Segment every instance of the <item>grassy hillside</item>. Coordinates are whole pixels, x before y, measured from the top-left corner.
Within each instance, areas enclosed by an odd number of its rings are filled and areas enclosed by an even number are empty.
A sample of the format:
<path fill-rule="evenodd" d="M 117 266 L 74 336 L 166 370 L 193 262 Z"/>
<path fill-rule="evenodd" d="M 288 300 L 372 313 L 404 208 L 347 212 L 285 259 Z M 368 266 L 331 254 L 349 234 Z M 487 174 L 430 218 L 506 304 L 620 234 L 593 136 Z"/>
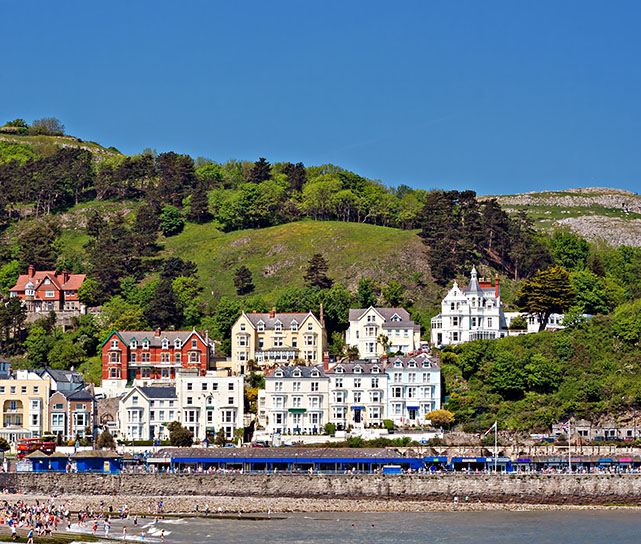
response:
<path fill-rule="evenodd" d="M 100 157 L 117 156 L 123 156 L 123 154 L 114 147 L 106 148 L 96 142 L 90 141 L 85 141 L 76 137 L 67 135 L 63 136 L 31 135 L 19 135 L 0 133 L 0 141 L 4 141 L 13 144 L 26 144 L 30 145 L 37 150 L 47 146 L 54 145 L 60 147 L 76 147 L 90 151 Z"/>
<path fill-rule="evenodd" d="M 202 225 L 188 224 L 182 233 L 167 240 L 165 253 L 192 260 L 198 265 L 200 279 L 207 298 L 234 294 L 233 276 L 235 268 L 243 264 L 251 270 L 257 292 L 273 301 L 286 287 L 303 286 L 303 274 L 309 260 L 314 253 L 322 253 L 328 260 L 330 276 L 336 281 L 355 289 L 360 278 L 371 277 L 383 282 L 396 278 L 409 288 L 418 305 L 422 307 L 433 305 L 437 300 L 438 289 L 432 282 L 423 244 L 416 231 L 405 231 L 397 229 L 356 223 L 303 221 L 257 230 L 246 230 L 224 233 L 212 223 Z"/>

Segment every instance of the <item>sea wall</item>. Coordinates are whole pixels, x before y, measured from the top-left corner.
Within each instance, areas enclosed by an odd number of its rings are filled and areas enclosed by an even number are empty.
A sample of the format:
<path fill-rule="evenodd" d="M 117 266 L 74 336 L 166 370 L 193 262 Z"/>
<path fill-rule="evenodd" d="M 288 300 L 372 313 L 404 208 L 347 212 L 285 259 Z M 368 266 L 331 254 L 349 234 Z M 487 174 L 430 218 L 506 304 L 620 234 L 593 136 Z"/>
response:
<path fill-rule="evenodd" d="M 35 494 L 115 495 L 122 496 L 155 497 L 185 496 L 270 497 L 344 499 L 451 501 L 456 495 L 462 502 L 467 495 L 473 501 L 513 503 L 568 504 L 641 504 L 641 474 L 563 475 L 358 475 L 258 474 L 124 474 L 120 475 L 74 474 L 0 473 L 0 489 Z"/>

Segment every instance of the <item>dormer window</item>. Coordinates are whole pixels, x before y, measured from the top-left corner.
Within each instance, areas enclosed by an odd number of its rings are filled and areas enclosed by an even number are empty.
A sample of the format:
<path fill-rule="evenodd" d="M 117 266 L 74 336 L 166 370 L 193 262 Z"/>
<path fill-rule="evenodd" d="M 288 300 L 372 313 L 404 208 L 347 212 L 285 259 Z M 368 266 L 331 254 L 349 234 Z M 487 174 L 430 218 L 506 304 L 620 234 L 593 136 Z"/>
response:
<path fill-rule="evenodd" d="M 169 348 L 169 341 L 167 339 L 163 339 L 162 342 L 162 349 L 164 350 L 168 350 Z"/>
<path fill-rule="evenodd" d="M 142 342 L 142 347 L 144 350 L 148 350 L 149 348 L 149 340 L 145 339 Z"/>
<path fill-rule="evenodd" d="M 296 377 L 301 377 L 301 375 L 302 375 L 300 370 L 296 370 L 295 372 L 294 370 L 293 376 Z"/>
<path fill-rule="evenodd" d="M 401 318 L 398 314 L 394 314 L 394 316 L 392 316 L 391 321 L 395 322 L 399 322 L 403 320 Z"/>
<path fill-rule="evenodd" d="M 394 367 L 402 367 L 402 362 L 397 360 L 397 361 L 394 362 Z"/>
<path fill-rule="evenodd" d="M 182 343 L 180 339 L 175 339 L 174 344 L 174 348 L 177 349 L 181 349 L 182 345 Z"/>
<path fill-rule="evenodd" d="M 425 368 L 430 368 L 430 364 L 429 361 L 425 361 L 422 363 L 422 367 Z"/>
<path fill-rule="evenodd" d="M 295 332 L 298 331 L 298 325 L 297 321 L 293 320 L 290 326 L 291 331 Z"/>
<path fill-rule="evenodd" d="M 340 366 L 335 369 L 336 374 L 337 373 L 343 373 L 344 371 L 343 367 L 340 367 Z"/>
<path fill-rule="evenodd" d="M 379 373 L 379 368 L 377 366 L 373 366 L 371 370 L 372 373 Z"/>
<path fill-rule="evenodd" d="M 261 321 L 257 324 L 257 328 L 258 332 L 264 332 L 265 328 L 265 325 L 263 321 Z M 244 330 L 243 328 L 242 330 Z"/>
<path fill-rule="evenodd" d="M 355 368 L 354 366 L 354 373 L 362 373 L 362 368 L 360 366 L 356 366 Z"/>
<path fill-rule="evenodd" d="M 275 324 L 274 328 L 276 332 L 281 332 L 282 330 L 282 323 L 279 321 L 278 320 Z"/>
<path fill-rule="evenodd" d="M 137 346 L 137 341 L 136 339 L 132 339 L 130 343 L 131 350 L 132 349 L 137 349 L 138 345 Z"/>
<path fill-rule="evenodd" d="M 275 373 L 275 377 L 283 377 L 283 373 L 282 371 L 278 371 Z"/>
<path fill-rule="evenodd" d="M 49 285 L 51 282 L 49 278 L 45 278 L 44 283 L 45 285 Z"/>
<path fill-rule="evenodd" d="M 409 367 L 414 368 L 416 367 L 416 365 L 415 361 L 411 360 L 408 364 Z"/>
<path fill-rule="evenodd" d="M 319 372 L 315 370 L 311 372 L 311 376 L 314 377 L 319 377 Z"/>

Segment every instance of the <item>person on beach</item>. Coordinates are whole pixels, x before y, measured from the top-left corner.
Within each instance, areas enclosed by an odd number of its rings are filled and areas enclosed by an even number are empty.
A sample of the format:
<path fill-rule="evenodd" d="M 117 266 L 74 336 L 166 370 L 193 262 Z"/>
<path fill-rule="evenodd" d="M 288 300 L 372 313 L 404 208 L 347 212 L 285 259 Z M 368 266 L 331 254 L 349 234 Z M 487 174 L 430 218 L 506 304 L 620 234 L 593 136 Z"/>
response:
<path fill-rule="evenodd" d="M 15 522 L 13 525 L 12 523 L 11 529 L 12 539 L 15 541 L 17 538 L 17 528 Z"/>
<path fill-rule="evenodd" d="M 110 521 L 108 516 L 104 524 L 105 537 L 109 538 L 110 526 Z"/>
<path fill-rule="evenodd" d="M 164 543 L 165 531 L 166 530 L 162 529 L 160 535 L 161 544 L 162 543 Z"/>
<path fill-rule="evenodd" d="M 123 526 L 122 534 L 123 536 L 123 540 L 126 540 L 127 538 L 127 530 L 126 526 Z"/>
<path fill-rule="evenodd" d="M 27 544 L 34 544 L 34 538 L 33 540 L 34 532 L 33 534 L 33 529 L 32 527 L 29 531 L 27 539 Z"/>

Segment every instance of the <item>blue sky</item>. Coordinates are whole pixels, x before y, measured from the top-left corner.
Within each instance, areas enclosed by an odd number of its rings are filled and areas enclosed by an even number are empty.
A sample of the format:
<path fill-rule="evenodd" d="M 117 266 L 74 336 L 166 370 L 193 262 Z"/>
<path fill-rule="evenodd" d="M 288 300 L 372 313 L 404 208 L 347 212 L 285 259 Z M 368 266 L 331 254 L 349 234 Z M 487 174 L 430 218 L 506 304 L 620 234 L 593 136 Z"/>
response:
<path fill-rule="evenodd" d="M 425 1 L 221 2 L 115 1 L 105 2 L 13 2 L 0 4 L 4 42 L 0 74 L 0 119 L 59 117 L 71 134 L 134 154 L 148 147 L 224 161 L 228 158 L 337 164 L 388 185 L 404 184 L 424 188 L 471 189 L 485 195 L 597 185 L 641 191 L 641 31 L 641 2 L 539 1 Z"/>

